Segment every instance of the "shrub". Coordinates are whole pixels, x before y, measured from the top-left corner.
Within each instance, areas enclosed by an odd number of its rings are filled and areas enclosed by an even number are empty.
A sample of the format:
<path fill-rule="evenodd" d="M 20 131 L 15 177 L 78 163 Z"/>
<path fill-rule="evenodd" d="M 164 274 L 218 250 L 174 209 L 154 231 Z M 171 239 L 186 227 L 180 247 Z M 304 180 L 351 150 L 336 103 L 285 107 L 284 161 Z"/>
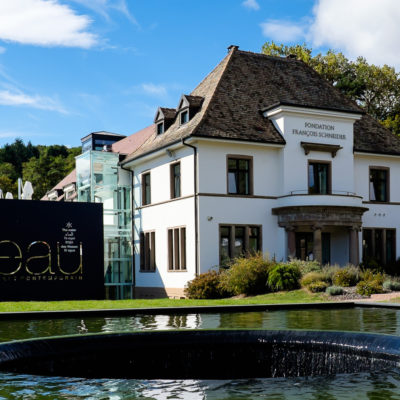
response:
<path fill-rule="evenodd" d="M 315 282 L 321 281 L 328 282 L 328 281 L 325 274 L 323 272 L 319 271 L 313 271 L 315 272 L 310 272 L 303 276 L 300 281 L 301 285 L 302 286 L 307 287 L 311 284 Z"/>
<path fill-rule="evenodd" d="M 188 285 L 184 291 L 186 296 L 191 299 L 214 299 L 221 298 L 225 297 L 229 295 L 223 288 L 220 283 L 221 274 L 213 270 L 201 274 L 188 283 Z"/>
<path fill-rule="evenodd" d="M 314 281 L 307 286 L 308 290 L 314 293 L 319 292 L 324 292 L 327 288 L 329 285 L 330 284 L 324 281 Z"/>
<path fill-rule="evenodd" d="M 323 273 L 325 277 L 324 281 L 325 280 L 331 283 L 332 285 L 333 281 L 333 277 L 336 273 L 338 271 L 342 268 L 341 267 L 337 265 L 327 265 L 322 268 L 322 273 Z"/>
<path fill-rule="evenodd" d="M 268 282 L 270 288 L 277 291 L 282 290 L 293 290 L 299 287 L 299 280 L 301 276 L 300 270 L 297 266 L 289 264 L 278 264 L 269 271 Z"/>
<path fill-rule="evenodd" d="M 357 284 L 357 288 L 356 290 L 358 294 L 366 296 L 370 296 L 371 294 L 382 293 L 383 289 L 382 283 L 378 283 L 380 282 L 376 280 L 362 280 Z"/>
<path fill-rule="evenodd" d="M 362 295 L 369 296 L 372 294 L 380 293 L 384 292 L 383 291 L 384 274 L 368 269 L 361 271 L 361 281 L 357 285 L 357 290 L 356 288 L 357 293 Z"/>
<path fill-rule="evenodd" d="M 287 263 L 286 264 L 292 265 L 299 268 L 301 275 L 302 276 L 303 276 L 311 272 L 321 271 L 321 265 L 317 262 L 319 261 L 305 261 L 297 259 L 294 259 Z"/>
<path fill-rule="evenodd" d="M 361 270 L 360 275 L 361 280 L 366 281 L 370 281 L 375 280 L 377 281 L 382 285 L 385 279 L 385 275 L 383 273 L 375 271 L 376 270 L 367 269 L 363 269 L 365 270 Z"/>
<path fill-rule="evenodd" d="M 349 265 L 345 267 L 340 269 L 333 273 L 332 279 L 332 283 L 336 286 L 343 286 L 345 287 L 354 286 L 359 282 L 360 278 L 360 270 L 357 266 Z"/>
<path fill-rule="evenodd" d="M 338 286 L 331 286 L 326 289 L 326 293 L 331 296 L 343 295 L 342 294 L 344 293 L 344 289 L 342 287 Z"/>
<path fill-rule="evenodd" d="M 268 278 L 268 271 L 272 263 L 272 262 L 264 258 L 261 253 L 258 253 L 249 257 L 240 257 L 234 260 L 230 267 L 221 275 L 221 285 L 226 291 L 236 295 L 242 294 L 249 295 L 260 294 L 268 292 L 267 280 Z"/>
<path fill-rule="evenodd" d="M 400 282 L 397 280 L 391 279 L 387 279 L 389 280 L 384 281 L 383 285 L 383 289 L 387 291 L 400 291 Z"/>

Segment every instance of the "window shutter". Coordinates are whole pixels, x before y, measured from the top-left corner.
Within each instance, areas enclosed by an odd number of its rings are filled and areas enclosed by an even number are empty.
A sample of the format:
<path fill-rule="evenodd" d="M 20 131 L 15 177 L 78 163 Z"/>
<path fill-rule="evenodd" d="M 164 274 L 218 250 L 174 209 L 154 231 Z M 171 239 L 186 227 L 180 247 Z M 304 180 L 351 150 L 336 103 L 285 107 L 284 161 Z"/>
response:
<path fill-rule="evenodd" d="M 144 270 L 145 264 L 145 235 L 142 231 L 140 234 L 140 270 Z"/>

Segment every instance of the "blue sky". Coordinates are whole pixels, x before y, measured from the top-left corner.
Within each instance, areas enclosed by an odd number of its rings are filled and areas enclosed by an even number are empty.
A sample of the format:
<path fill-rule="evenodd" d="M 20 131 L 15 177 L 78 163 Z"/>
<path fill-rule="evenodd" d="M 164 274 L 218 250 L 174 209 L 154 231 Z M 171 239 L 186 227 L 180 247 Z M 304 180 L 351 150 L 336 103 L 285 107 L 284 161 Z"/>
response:
<path fill-rule="evenodd" d="M 370 62 L 400 66 L 398 46 L 400 11 L 398 0 L 291 0 L 280 1 L 258 0 L 24 0 L 0 0 L 0 146 L 12 142 L 18 137 L 36 144 L 64 144 L 70 146 L 80 146 L 80 138 L 93 131 L 104 130 L 128 135 L 151 124 L 158 106 L 176 107 L 181 95 L 189 93 L 224 56 L 229 45 L 235 44 L 244 50 L 259 52 L 264 42 L 272 40 L 289 44 L 306 42 L 316 50 L 324 51 L 330 47 L 342 51 L 351 58 L 364 54 Z"/>

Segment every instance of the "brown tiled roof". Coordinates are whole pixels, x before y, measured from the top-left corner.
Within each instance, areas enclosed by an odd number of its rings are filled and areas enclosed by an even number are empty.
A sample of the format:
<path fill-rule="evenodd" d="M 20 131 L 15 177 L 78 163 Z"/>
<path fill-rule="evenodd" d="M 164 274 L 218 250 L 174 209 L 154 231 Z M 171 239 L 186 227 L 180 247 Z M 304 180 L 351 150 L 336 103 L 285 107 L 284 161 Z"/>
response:
<path fill-rule="evenodd" d="M 204 99 L 202 96 L 186 95 L 183 96 L 188 100 L 190 107 L 200 107 Z"/>
<path fill-rule="evenodd" d="M 129 154 L 136 150 L 140 148 L 145 141 L 154 133 L 155 129 L 154 124 L 147 127 L 119 141 L 112 144 L 112 151 L 117 152 L 121 154 Z"/>
<path fill-rule="evenodd" d="M 364 115 L 360 120 L 355 122 L 354 127 L 354 151 L 396 155 L 400 155 L 400 138 L 392 133 L 391 131 L 384 127 L 369 115 Z"/>
<path fill-rule="evenodd" d="M 163 114 L 165 119 L 174 119 L 176 115 L 176 109 L 170 108 L 168 108 L 160 107 L 160 111 L 161 110 Z"/>
<path fill-rule="evenodd" d="M 180 126 L 178 119 L 161 135 L 154 134 L 142 147 L 128 156 L 127 161 L 134 159 L 190 136 L 239 140 L 266 143 L 285 144 L 284 140 L 271 122 L 262 115 L 262 111 L 281 104 L 356 113 L 364 113 L 359 107 L 335 88 L 310 67 L 301 61 L 293 58 L 274 57 L 260 54 L 241 51 L 233 46 L 228 54 L 190 95 L 205 99 L 200 110 L 186 125 Z M 355 150 L 383 153 L 391 152 L 400 155 L 400 140 L 371 117 L 364 115 L 355 125 Z"/>
<path fill-rule="evenodd" d="M 76 182 L 76 170 L 74 169 L 59 182 L 52 190 L 59 190 L 68 185 Z"/>
<path fill-rule="evenodd" d="M 72 183 L 75 183 L 76 181 L 76 170 L 74 169 L 67 175 L 55 186 L 50 190 L 46 193 L 48 193 L 55 190 L 62 190 L 63 188 L 64 187 Z M 47 200 L 47 194 L 43 196 L 41 200 Z"/>

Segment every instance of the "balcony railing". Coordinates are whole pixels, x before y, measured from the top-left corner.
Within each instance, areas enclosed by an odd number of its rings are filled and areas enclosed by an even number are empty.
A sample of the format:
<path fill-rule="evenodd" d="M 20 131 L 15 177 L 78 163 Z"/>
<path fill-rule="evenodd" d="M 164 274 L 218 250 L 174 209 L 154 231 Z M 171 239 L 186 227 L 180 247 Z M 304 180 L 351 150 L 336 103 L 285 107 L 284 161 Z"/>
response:
<path fill-rule="evenodd" d="M 311 194 L 306 190 L 295 190 L 286 195 L 278 196 L 278 201 L 279 207 L 302 206 L 337 206 L 360 207 L 362 206 L 362 196 L 358 196 L 356 193 L 348 191 L 342 191 L 338 190 L 332 191 L 328 194 Z"/>

